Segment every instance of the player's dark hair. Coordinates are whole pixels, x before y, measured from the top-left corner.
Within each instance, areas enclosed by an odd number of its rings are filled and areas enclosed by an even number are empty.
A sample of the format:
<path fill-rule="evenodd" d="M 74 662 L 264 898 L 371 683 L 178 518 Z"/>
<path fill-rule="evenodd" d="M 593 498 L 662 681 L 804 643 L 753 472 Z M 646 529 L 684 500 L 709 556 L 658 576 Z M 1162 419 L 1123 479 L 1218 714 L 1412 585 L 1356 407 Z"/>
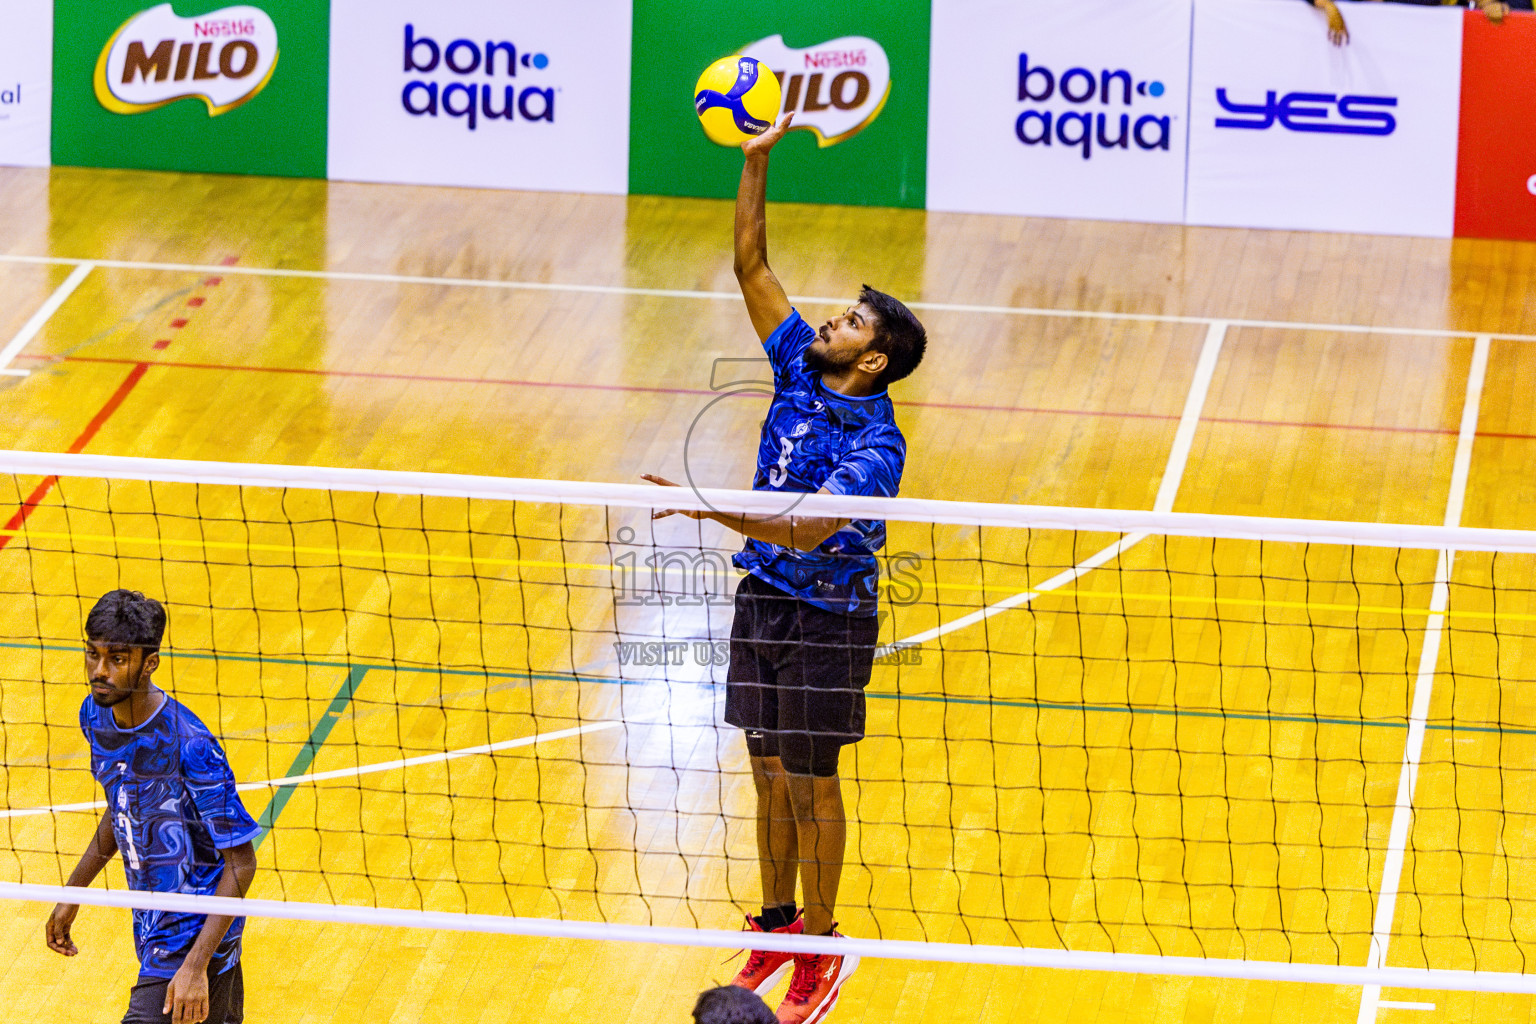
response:
<path fill-rule="evenodd" d="M 739 986 L 729 985 L 707 990 L 699 995 L 693 1010 L 694 1024 L 777 1024 L 777 1016 L 754 992 Z"/>
<path fill-rule="evenodd" d="M 889 295 L 864 285 L 857 300 L 875 311 L 878 321 L 874 329 L 873 347 L 887 356 L 887 367 L 875 383 L 882 388 L 911 374 L 922 360 L 926 346 L 926 332 L 922 324 L 904 304 Z"/>
<path fill-rule="evenodd" d="M 98 600 L 86 618 L 85 629 L 87 638 L 95 642 L 143 648 L 146 652 L 159 649 L 167 622 L 166 611 L 160 602 L 137 591 L 118 589 L 107 593 Z"/>

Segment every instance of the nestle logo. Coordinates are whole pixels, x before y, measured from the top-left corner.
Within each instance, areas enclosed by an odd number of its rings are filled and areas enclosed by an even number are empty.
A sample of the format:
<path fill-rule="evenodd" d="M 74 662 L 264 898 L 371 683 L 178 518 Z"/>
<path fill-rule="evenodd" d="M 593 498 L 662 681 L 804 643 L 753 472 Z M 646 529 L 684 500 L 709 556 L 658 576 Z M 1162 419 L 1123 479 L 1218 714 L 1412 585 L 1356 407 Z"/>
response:
<path fill-rule="evenodd" d="M 821 51 L 809 52 L 804 55 L 804 67 L 814 69 L 849 67 L 865 67 L 868 61 L 866 53 L 863 49 L 854 51 Z"/>
<path fill-rule="evenodd" d="M 256 34 L 257 26 L 255 20 L 247 19 L 239 21 L 230 20 L 194 21 L 193 26 L 194 36 L 201 37 L 234 36 L 252 36 Z"/>
<path fill-rule="evenodd" d="M 1396 108 L 1398 98 L 1385 96 L 1337 95 L 1333 93 L 1289 92 L 1282 97 L 1274 90 L 1267 91 L 1263 102 L 1256 104 L 1239 103 L 1230 99 L 1225 88 L 1217 88 L 1216 100 L 1227 113 L 1243 115 L 1235 118 L 1218 117 L 1214 124 L 1220 128 L 1266 130 L 1278 123 L 1293 132 L 1389 136 L 1397 126 L 1396 118 L 1384 108 Z M 1336 109 L 1338 121 L 1332 116 Z"/>
<path fill-rule="evenodd" d="M 1133 141 L 1139 150 L 1170 150 L 1171 115 L 1143 114 L 1133 122 L 1129 113 L 1112 114 L 1101 108 L 1116 106 L 1130 108 L 1141 98 L 1161 99 L 1168 90 L 1160 80 L 1136 81 L 1127 69 L 1102 69 L 1096 73 L 1084 67 L 1072 67 L 1059 74 L 1045 65 L 1031 65 L 1027 52 L 1018 55 L 1017 100 L 1022 103 L 1043 104 L 1053 100 L 1068 105 L 1067 109 L 1048 110 L 1025 109 L 1015 121 L 1015 135 L 1022 144 L 1080 148 L 1084 161 L 1092 158 L 1095 141 L 1100 150 L 1119 149 L 1129 150 Z"/>

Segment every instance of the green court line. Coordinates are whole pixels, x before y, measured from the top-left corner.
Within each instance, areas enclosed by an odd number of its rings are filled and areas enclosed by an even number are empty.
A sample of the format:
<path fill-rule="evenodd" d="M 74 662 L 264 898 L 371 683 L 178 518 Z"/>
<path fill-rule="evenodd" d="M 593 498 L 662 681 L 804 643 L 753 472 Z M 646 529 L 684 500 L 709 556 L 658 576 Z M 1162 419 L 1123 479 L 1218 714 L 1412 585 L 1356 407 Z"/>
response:
<path fill-rule="evenodd" d="M 1007 707 L 1054 711 L 1076 711 L 1141 715 L 1256 721 L 1276 723 L 1353 726 L 1373 728 L 1406 729 L 1407 719 L 1371 719 L 1256 712 L 1220 711 L 1163 707 L 1152 705 L 1112 705 L 1005 698 L 970 698 L 925 694 L 884 693 L 866 691 L 867 698 L 876 699 Z M 1500 734 L 1514 736 L 1536 736 L 1536 728 L 1485 726 L 1437 722 L 1426 722 L 1426 730 L 1468 733 Z"/>
<path fill-rule="evenodd" d="M 1117 705 L 1043 701 L 1024 698 L 971 698 L 939 695 L 866 691 L 870 699 L 907 701 L 1044 710 L 1239 720 L 1261 722 L 1349 726 L 1372 728 L 1407 729 L 1407 719 L 1376 719 L 1173 708 L 1153 705 Z M 339 661 L 190 652 L 167 652 L 170 656 L 198 660 L 220 660 L 249 663 L 294 665 L 322 668 L 345 668 L 351 671 L 389 671 L 490 678 L 564 682 L 582 681 L 615 685 L 641 685 L 653 681 L 602 675 L 577 674 L 566 672 L 522 672 L 503 670 L 450 669 L 379 662 Z M 1507 727 L 1431 722 L 1425 728 L 1435 731 L 1517 736 L 1536 736 L 1536 728 Z M 0 648 L 73 652 L 76 646 L 1 642 Z M 671 681 L 673 685 L 717 686 L 713 683 Z"/>
<path fill-rule="evenodd" d="M 309 738 L 300 749 L 293 762 L 281 778 L 300 776 L 308 773 L 316 755 L 325 742 L 372 666 L 360 665 L 352 667 L 327 709 L 314 724 Z M 253 842 L 257 849 L 269 834 L 292 795 L 295 784 L 277 786 L 268 804 L 257 819 L 261 832 Z"/>
<path fill-rule="evenodd" d="M 520 679 L 543 681 L 569 681 L 575 677 L 570 673 L 521 672 L 512 670 L 466 669 L 367 661 L 356 659 L 331 661 L 323 659 L 273 657 L 269 656 L 168 650 L 161 652 L 165 657 L 207 661 L 227 661 L 241 663 L 285 665 L 313 668 L 335 668 L 351 670 L 356 667 L 388 671 L 456 676 Z M 77 652 L 79 648 L 73 645 L 0 642 L 0 649 L 40 650 L 59 652 Z M 617 683 L 632 683 L 638 681 L 621 679 L 614 677 L 593 677 L 583 676 L 580 678 Z"/>

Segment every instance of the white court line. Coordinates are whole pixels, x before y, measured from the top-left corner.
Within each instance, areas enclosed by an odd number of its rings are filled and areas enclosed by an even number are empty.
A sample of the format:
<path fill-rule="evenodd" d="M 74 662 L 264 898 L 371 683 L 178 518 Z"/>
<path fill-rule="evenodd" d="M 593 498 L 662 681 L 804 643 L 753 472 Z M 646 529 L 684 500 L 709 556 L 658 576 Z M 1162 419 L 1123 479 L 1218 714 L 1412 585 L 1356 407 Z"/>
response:
<path fill-rule="evenodd" d="M 1197 362 L 1155 501 L 1154 512 L 1171 512 L 1184 475 L 1203 408 L 1207 399 L 1229 321 L 1217 320 L 1210 323 Z M 1083 561 L 1027 591 L 1017 593 L 959 618 L 877 649 L 876 657 L 921 644 L 984 620 L 1003 611 L 1029 603 L 1042 594 L 1055 590 L 1114 559 L 1149 536 L 1149 532 L 1139 531 L 1127 535 Z"/>
<path fill-rule="evenodd" d="M 1217 320 L 1210 324 L 1199 357 L 1154 505 L 1154 511 L 1162 513 L 1172 512 L 1177 493 L 1181 485 L 1203 408 L 1207 400 L 1211 384 L 1228 328 L 1227 321 Z"/>
<path fill-rule="evenodd" d="M 1422 1011 L 1434 1011 L 1437 1005 L 1433 1003 L 1396 1001 L 1380 1000 L 1377 1005 L 1379 1009 L 1396 1009 Z"/>
<path fill-rule="evenodd" d="M 1367 963 L 1368 968 L 1382 967 L 1386 962 L 1413 812 L 1413 802 L 1443 633 L 1444 615 L 1449 599 L 1448 581 L 1456 552 L 1444 549 L 1439 555 L 1414 689 L 1407 735 L 1391 822 L 1386 858 Z M 1457 527 L 1461 523 L 1481 399 L 1486 378 L 1491 338 L 1487 334 L 1475 338 L 1444 520 L 1445 527 Z M 1381 985 L 1365 985 L 1362 992 L 1357 1024 L 1374 1024 L 1381 995 Z"/>
<path fill-rule="evenodd" d="M 347 281 L 374 283 L 689 299 L 715 301 L 740 301 L 739 292 L 445 277 L 362 272 L 215 265 L 0 254 L 0 262 L 54 265 L 92 265 L 104 268 L 208 274 Z M 1204 325 L 1224 323 L 1233 327 L 1325 331 L 1359 334 L 1377 334 L 1437 338 L 1464 338 L 1472 335 L 1471 330 L 1257 319 L 958 303 L 912 301 L 906 304 L 914 310 L 1032 317 Z M 789 296 L 793 303 L 844 306 L 848 297 L 801 296 Z M 1531 342 L 1536 340 L 1536 334 L 1492 333 L 1491 338 Z"/>
<path fill-rule="evenodd" d="M 269 789 L 384 772 L 427 764 L 443 762 L 572 737 L 578 735 L 619 727 L 625 723 L 618 721 L 599 721 L 581 726 L 444 752 L 315 773 L 237 784 L 236 789 L 241 792 Z M 0 810 L 0 819 L 44 815 L 62 812 L 99 810 L 105 808 L 105 802 L 85 802 L 41 807 Z"/>
<path fill-rule="evenodd" d="M 95 265 L 88 261 L 79 264 L 33 315 L 22 326 L 18 332 L 0 352 L 0 375 L 19 376 L 29 376 L 30 370 L 10 368 L 10 364 L 15 358 L 36 335 L 62 304 L 86 278 Z"/>

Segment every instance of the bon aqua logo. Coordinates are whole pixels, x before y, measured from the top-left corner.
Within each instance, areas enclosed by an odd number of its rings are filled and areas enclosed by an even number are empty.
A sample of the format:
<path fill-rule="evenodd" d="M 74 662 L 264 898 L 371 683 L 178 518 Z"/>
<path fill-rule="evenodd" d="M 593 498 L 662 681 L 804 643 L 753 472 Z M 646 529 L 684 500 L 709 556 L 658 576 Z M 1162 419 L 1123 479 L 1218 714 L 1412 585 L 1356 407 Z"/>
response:
<path fill-rule="evenodd" d="M 253 6 L 233 6 L 195 17 L 180 18 L 167 2 L 133 15 L 113 34 L 99 56 L 94 73 L 94 93 L 103 107 L 118 114 L 135 114 L 154 110 L 182 99 L 203 99 L 210 116 L 218 116 L 246 103 L 260 93 L 270 81 L 279 57 L 278 34 L 269 14 Z"/>
<path fill-rule="evenodd" d="M 13 85 L 0 86 L 0 121 L 9 119 L 11 109 L 19 106 L 22 101 L 22 84 L 18 82 Z"/>
<path fill-rule="evenodd" d="M 521 51 L 512 41 L 453 39 L 443 44 L 431 36 L 418 33 L 413 23 L 404 25 L 404 72 L 411 77 L 401 92 L 402 107 L 413 117 L 446 117 L 459 118 L 471 132 L 483 121 L 555 122 L 557 88 L 517 82 L 518 77 L 545 71 L 551 63 L 546 53 Z"/>
<path fill-rule="evenodd" d="M 1018 55 L 1017 100 L 1031 105 L 1016 116 L 1014 134 L 1025 146 L 1053 146 L 1080 148 L 1083 160 L 1091 159 L 1096 145 L 1100 152 L 1113 149 L 1170 150 L 1171 115 L 1144 112 L 1133 120 L 1134 108 L 1141 103 L 1156 103 L 1168 93 L 1161 80 L 1135 80 L 1130 71 L 1105 69 L 1095 72 L 1084 67 L 1072 67 L 1059 74 L 1043 64 L 1031 64 L 1027 52 Z M 1040 108 L 1049 103 L 1053 109 Z"/>

